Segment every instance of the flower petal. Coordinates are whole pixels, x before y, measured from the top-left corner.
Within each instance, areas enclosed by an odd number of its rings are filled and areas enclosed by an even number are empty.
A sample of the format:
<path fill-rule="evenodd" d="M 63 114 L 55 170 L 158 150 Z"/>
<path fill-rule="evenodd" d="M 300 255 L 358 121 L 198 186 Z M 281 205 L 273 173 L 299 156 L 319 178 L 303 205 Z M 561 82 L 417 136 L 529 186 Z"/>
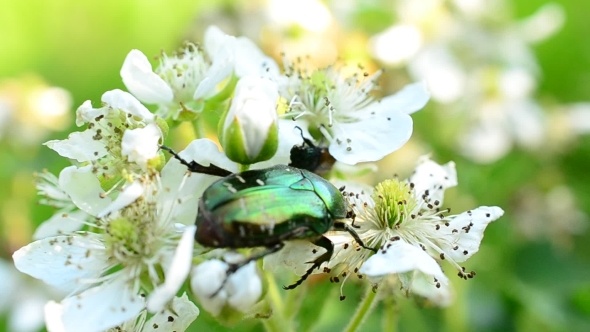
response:
<path fill-rule="evenodd" d="M 201 304 L 208 312 L 215 316 L 219 314 L 225 305 L 227 300 L 228 295 L 225 289 L 220 290 L 227 275 L 228 264 L 220 260 L 214 259 L 203 262 L 194 268 L 193 268 L 191 281 L 190 282 L 191 288 Z"/>
<path fill-rule="evenodd" d="M 151 121 L 154 119 L 154 115 L 132 95 L 124 91 L 117 89 L 103 93 L 101 100 L 112 108 L 121 110 L 129 114 L 140 117 L 146 121 Z"/>
<path fill-rule="evenodd" d="M 20 271 L 67 292 L 71 292 L 83 288 L 85 284 L 78 283 L 81 279 L 98 278 L 107 267 L 109 258 L 104 251 L 104 246 L 97 238 L 90 235 L 84 236 L 60 236 L 42 239 L 34 242 L 18 250 L 12 255 L 16 268 Z"/>
<path fill-rule="evenodd" d="M 385 97 L 381 99 L 379 107 L 387 112 L 393 111 L 406 113 L 407 114 L 411 114 L 423 108 L 427 103 L 430 98 L 430 95 L 424 82 L 416 82 L 418 83 L 408 84 L 404 88 L 393 95 Z M 372 104 L 370 107 L 376 104 Z"/>
<path fill-rule="evenodd" d="M 306 240 L 294 240 L 292 241 L 285 242 L 285 246 L 279 251 L 270 255 L 265 256 L 263 260 L 263 269 L 272 271 L 276 271 L 277 267 L 282 267 L 300 276 L 304 274 L 311 266 L 311 262 L 327 251 L 323 248 L 319 247 Z M 316 253 L 312 252 L 316 249 Z"/>
<path fill-rule="evenodd" d="M 459 263 L 466 260 L 478 251 L 481 241 L 483 238 L 485 229 L 489 223 L 501 217 L 505 213 L 500 207 L 494 207 L 483 206 L 476 209 L 461 213 L 451 220 L 448 227 L 441 227 L 438 232 L 442 236 L 446 238 L 446 241 L 441 241 L 439 245 L 448 257 Z"/>
<path fill-rule="evenodd" d="M 451 291 L 449 283 L 438 283 L 438 287 L 431 277 L 425 274 L 420 273 L 416 273 L 413 278 L 410 290 L 414 294 L 418 295 L 427 299 L 437 306 L 444 307 L 448 306 L 452 303 L 453 299 L 453 295 Z"/>
<path fill-rule="evenodd" d="M 86 100 L 76 111 L 76 125 L 81 126 L 85 123 L 92 121 L 97 117 L 104 114 L 105 110 L 102 108 L 97 109 L 93 108 L 90 100 Z"/>
<path fill-rule="evenodd" d="M 49 219 L 43 222 L 35 231 L 32 239 L 37 240 L 49 237 L 72 233 L 79 230 L 84 226 L 83 221 L 87 219 L 89 215 L 83 211 L 77 210 L 79 211 L 65 212 L 59 212 L 55 214 Z"/>
<path fill-rule="evenodd" d="M 236 54 L 240 56 L 235 57 L 235 72 L 237 77 L 242 77 L 250 75 L 274 78 L 278 76 L 279 68 L 276 62 L 271 58 L 265 55 L 253 41 L 245 37 L 238 37 L 236 41 Z"/>
<path fill-rule="evenodd" d="M 417 199 L 420 199 L 428 189 L 428 195 L 432 201 L 438 200 L 442 205 L 444 197 L 444 191 L 448 188 L 453 187 L 457 185 L 457 175 L 454 162 L 450 162 L 441 166 L 435 162 L 430 160 L 428 154 L 419 158 L 414 172 L 407 181 L 414 184 L 414 194 Z"/>
<path fill-rule="evenodd" d="M 82 293 L 65 299 L 61 302 L 63 311 L 62 321 L 66 331 L 102 331 L 121 324 L 137 316 L 144 307 L 144 301 L 139 295 L 134 293 L 131 284 L 126 279 L 125 274 L 122 274 L 110 282 L 101 284 Z"/>
<path fill-rule="evenodd" d="M 198 316 L 200 312 L 193 302 L 190 301 L 185 293 L 180 297 L 175 297 L 172 301 L 170 307 L 158 312 L 146 322 L 142 331 L 143 332 L 176 331 L 179 332 L 185 331 Z"/>
<path fill-rule="evenodd" d="M 372 161 L 376 161 L 381 159 L 388 154 L 398 149 L 406 143 L 411 136 L 413 129 L 413 123 L 412 119 L 408 114 L 400 112 L 391 112 L 387 113 L 383 112 L 372 115 L 367 114 L 367 118 L 362 119 L 358 122 L 344 123 L 334 123 L 333 130 L 333 139 L 329 147 L 329 151 L 332 156 L 339 161 L 344 163 L 353 165 L 360 162 Z"/>
<path fill-rule="evenodd" d="M 162 215 L 169 215 L 166 211 L 170 211 L 171 218 L 172 222 L 181 223 L 186 225 L 193 224 L 197 215 L 198 203 L 199 198 L 207 187 L 220 178 L 208 175 L 195 173 L 188 177 L 186 175 L 187 168 L 174 158 L 171 158 L 162 171 L 162 186 L 164 190 L 160 190 L 160 198 L 157 200 L 164 203 Z M 214 142 L 208 139 L 197 139 L 190 143 L 185 150 L 180 152 L 180 156 L 188 161 L 194 160 L 200 164 L 206 166 L 212 163 L 231 172 L 236 172 L 237 168 L 236 164 L 230 161 Z"/>
<path fill-rule="evenodd" d="M 445 284 L 449 280 L 443 273 L 441 268 L 433 258 L 420 248 L 407 243 L 401 240 L 389 241 L 384 245 L 384 249 L 375 254 L 368 259 L 359 270 L 360 273 L 372 277 L 382 276 L 387 274 L 404 273 L 417 270 L 427 275 L 432 276 Z"/>
<path fill-rule="evenodd" d="M 97 214 L 97 217 L 100 218 L 104 217 L 113 212 L 118 211 L 124 208 L 134 202 L 143 195 L 144 191 L 144 187 L 140 181 L 137 180 L 131 184 L 126 186 L 113 202 L 107 207 Z"/>
<path fill-rule="evenodd" d="M 147 302 L 147 307 L 148 311 L 153 313 L 162 309 L 176 294 L 188 276 L 191 268 L 193 250 L 194 238 L 196 230 L 196 225 L 186 227 L 176 250 L 174 256 L 170 265 L 165 273 L 166 278 L 164 284 L 158 286 L 149 296 Z"/>
<path fill-rule="evenodd" d="M 128 90 L 138 99 L 145 103 L 150 104 L 167 103 L 173 101 L 173 91 L 165 81 L 152 71 L 152 67 L 147 57 L 140 50 L 132 50 L 126 57 L 120 72 L 123 81 Z"/>
<path fill-rule="evenodd" d="M 100 198 L 104 193 L 97 178 L 92 172 L 92 165 L 88 165 L 80 168 L 73 166 L 67 167 L 62 170 L 59 176 L 59 185 L 68 195 L 76 206 L 81 210 L 91 215 L 96 216 L 99 212 L 103 210 L 112 202 L 109 197 Z"/>
<path fill-rule="evenodd" d="M 151 123 L 143 128 L 131 129 L 124 132 L 121 144 L 121 156 L 128 156 L 128 161 L 137 163 L 143 170 L 146 170 L 148 161 L 154 158 L 158 155 L 159 147 L 158 143 L 162 137 L 162 133 L 156 124 Z"/>
<path fill-rule="evenodd" d="M 54 301 L 49 301 L 44 308 L 44 314 L 46 327 L 48 332 L 64 332 L 66 331 L 61 318 L 63 315 L 63 307 L 61 304 Z"/>
<path fill-rule="evenodd" d="M 67 139 L 63 140 L 51 140 L 45 143 L 44 144 L 62 156 L 68 158 L 77 160 L 79 162 L 93 161 L 103 157 L 108 154 L 108 152 L 102 140 L 96 140 L 92 137 L 96 135 L 96 132 L 92 130 L 86 130 L 82 132 L 74 132 L 69 135 Z"/>
<path fill-rule="evenodd" d="M 193 97 L 196 100 L 207 97 L 213 93 L 219 83 L 220 83 L 231 75 L 234 69 L 235 63 L 235 37 L 225 35 L 225 41 L 223 42 L 212 56 L 213 62 L 207 73 L 205 78 L 200 82 L 195 91 Z"/>
<path fill-rule="evenodd" d="M 256 262 L 251 262 L 241 268 L 230 276 L 225 286 L 229 297 L 228 300 L 229 304 L 234 308 L 242 312 L 246 312 L 250 310 L 253 305 L 258 301 L 262 293 L 262 283 L 256 269 Z"/>

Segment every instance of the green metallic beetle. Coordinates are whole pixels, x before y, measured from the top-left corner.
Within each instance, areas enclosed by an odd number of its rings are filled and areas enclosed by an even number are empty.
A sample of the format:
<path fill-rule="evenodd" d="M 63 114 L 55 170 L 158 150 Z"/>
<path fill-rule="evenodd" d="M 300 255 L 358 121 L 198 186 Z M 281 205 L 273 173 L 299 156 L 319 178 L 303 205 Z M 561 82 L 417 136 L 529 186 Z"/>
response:
<path fill-rule="evenodd" d="M 325 248 L 326 252 L 313 261 L 313 264 L 297 282 L 284 288 L 293 289 L 299 285 L 317 268 L 323 263 L 329 261 L 334 251 L 334 244 L 322 234 L 330 230 L 348 231 L 362 248 L 376 250 L 366 247 L 353 228 L 343 221 L 351 216 L 342 192 L 322 177 L 307 170 L 285 165 L 276 165 L 267 169 L 251 170 L 235 174 L 211 164 L 206 167 L 193 161 L 187 162 L 169 148 L 162 146 L 192 172 L 203 173 L 223 177 L 205 190 L 199 202 L 198 213 L 196 221 L 197 229 L 195 240 L 203 246 L 218 248 L 242 248 L 267 247 L 265 251 L 250 257 L 243 262 L 231 265 L 228 274 L 236 271 L 247 263 L 279 250 L 284 246 L 284 241 L 298 239 L 306 239 L 319 246 Z"/>

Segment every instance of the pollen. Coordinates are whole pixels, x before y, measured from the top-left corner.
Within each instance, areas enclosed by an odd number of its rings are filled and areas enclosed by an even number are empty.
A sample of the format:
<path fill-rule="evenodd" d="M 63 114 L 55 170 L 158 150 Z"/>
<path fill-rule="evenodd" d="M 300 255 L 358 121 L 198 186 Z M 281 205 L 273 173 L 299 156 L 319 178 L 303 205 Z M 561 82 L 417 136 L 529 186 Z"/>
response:
<path fill-rule="evenodd" d="M 406 183 L 393 179 L 389 179 L 377 185 L 373 194 L 373 198 L 375 202 L 375 209 L 377 216 L 381 223 L 390 227 L 401 224 L 409 217 L 409 213 L 413 210 L 416 205 L 416 201 L 413 197 L 411 187 Z"/>

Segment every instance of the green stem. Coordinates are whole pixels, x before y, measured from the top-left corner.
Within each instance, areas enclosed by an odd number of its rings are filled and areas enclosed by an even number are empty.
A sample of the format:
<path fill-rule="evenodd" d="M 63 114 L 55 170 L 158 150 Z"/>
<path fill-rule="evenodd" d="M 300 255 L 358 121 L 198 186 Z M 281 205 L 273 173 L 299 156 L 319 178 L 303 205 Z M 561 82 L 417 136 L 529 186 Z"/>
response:
<path fill-rule="evenodd" d="M 389 297 L 383 302 L 384 306 L 384 310 L 382 320 L 382 331 L 393 332 L 397 330 L 398 319 L 396 302 L 393 297 Z"/>
<path fill-rule="evenodd" d="M 196 139 L 203 138 L 205 137 L 205 132 L 203 124 L 203 121 L 201 121 L 201 117 L 200 116 L 190 122 L 191 123 L 194 133 Z"/>
<path fill-rule="evenodd" d="M 250 166 L 251 165 L 245 164 L 238 164 L 239 171 L 240 173 L 245 171 L 249 170 Z"/>
<path fill-rule="evenodd" d="M 346 328 L 345 328 L 344 332 L 355 332 L 360 326 L 363 322 L 366 317 L 372 310 L 374 306 L 376 297 L 376 292 L 373 292 L 372 286 L 367 288 L 367 293 L 357 309 L 353 317 Z"/>
<path fill-rule="evenodd" d="M 274 278 L 271 272 L 265 271 L 264 273 L 267 280 L 268 289 L 267 290 L 266 300 L 272 311 L 272 315 L 270 318 L 262 320 L 262 322 L 267 332 L 291 332 L 292 328 L 291 323 L 285 319 L 284 312 L 285 307 L 278 287 Z"/>

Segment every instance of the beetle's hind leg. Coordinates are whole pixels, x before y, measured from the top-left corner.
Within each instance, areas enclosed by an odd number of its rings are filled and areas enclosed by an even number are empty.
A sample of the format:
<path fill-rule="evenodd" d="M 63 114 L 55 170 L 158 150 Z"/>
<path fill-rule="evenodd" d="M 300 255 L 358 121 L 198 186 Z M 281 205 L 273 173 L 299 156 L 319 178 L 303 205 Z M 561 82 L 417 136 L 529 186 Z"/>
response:
<path fill-rule="evenodd" d="M 266 249 L 261 252 L 246 258 L 241 262 L 229 264 L 229 268 L 226 272 L 225 278 L 220 286 L 210 297 L 212 298 L 216 296 L 224 287 L 228 280 L 230 276 L 236 272 L 241 268 L 253 261 L 255 261 L 265 256 L 273 253 L 283 248 L 285 244 L 281 242 L 271 247 L 267 247 Z"/>
<path fill-rule="evenodd" d="M 321 238 L 312 243 L 326 249 L 327 251 L 319 257 L 312 262 L 307 263 L 314 263 L 298 281 L 288 286 L 283 286 L 283 289 L 288 290 L 294 289 L 300 285 L 312 274 L 315 269 L 320 267 L 322 263 L 326 262 L 330 260 L 333 254 L 334 250 L 334 246 L 333 242 L 324 236 L 319 237 Z"/>
<path fill-rule="evenodd" d="M 334 229 L 340 231 L 344 231 L 348 232 L 361 247 L 370 250 L 377 253 L 377 249 L 366 246 L 354 229 L 353 226 L 350 225 L 346 223 L 340 222 L 335 222 L 333 226 Z"/>
<path fill-rule="evenodd" d="M 180 161 L 181 164 L 187 166 L 188 170 L 192 172 L 206 174 L 215 176 L 224 177 L 234 174 L 229 171 L 212 164 L 208 166 L 204 166 L 200 164 L 193 160 L 189 162 L 181 157 L 172 149 L 164 145 L 160 145 L 160 149 L 167 151 L 175 158 Z"/>

